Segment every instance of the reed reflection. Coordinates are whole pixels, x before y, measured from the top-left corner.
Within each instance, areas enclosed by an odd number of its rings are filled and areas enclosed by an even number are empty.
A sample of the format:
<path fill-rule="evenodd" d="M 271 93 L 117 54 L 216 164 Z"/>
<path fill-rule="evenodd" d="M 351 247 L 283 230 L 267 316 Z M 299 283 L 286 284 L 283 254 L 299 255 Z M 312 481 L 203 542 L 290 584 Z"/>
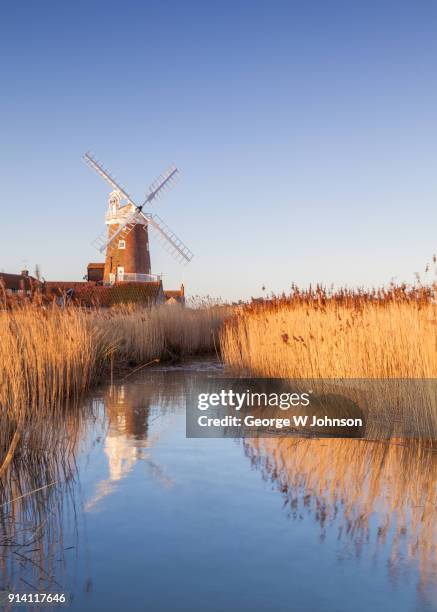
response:
<path fill-rule="evenodd" d="M 359 557 L 366 547 L 373 547 L 376 554 L 382 547 L 390 552 L 387 562 L 391 577 L 395 579 L 408 565 L 419 564 L 419 590 L 437 589 L 437 523 L 436 519 L 437 499 L 437 444 L 425 440 L 393 439 L 389 441 L 373 441 L 346 439 L 253 438 L 244 440 L 244 449 L 252 464 L 261 470 L 264 478 L 274 483 L 283 496 L 290 518 L 299 520 L 308 515 L 319 524 L 322 540 L 332 529 L 341 544 L 347 545 L 343 552 L 349 554 L 352 546 L 353 554 Z"/>
<path fill-rule="evenodd" d="M 1 590 L 28 590 L 32 592 L 62 586 L 66 550 L 74 552 L 76 544 L 71 537 L 65 542 L 63 530 L 66 519 L 71 525 L 70 537 L 75 531 L 74 524 L 77 516 L 76 481 L 77 471 L 75 458 L 80 441 L 85 437 L 90 415 L 93 411 L 93 404 L 89 402 L 84 406 L 68 406 L 68 410 L 58 412 L 53 419 L 36 419 L 28 426 L 26 438 L 0 480 L 0 532 Z"/>

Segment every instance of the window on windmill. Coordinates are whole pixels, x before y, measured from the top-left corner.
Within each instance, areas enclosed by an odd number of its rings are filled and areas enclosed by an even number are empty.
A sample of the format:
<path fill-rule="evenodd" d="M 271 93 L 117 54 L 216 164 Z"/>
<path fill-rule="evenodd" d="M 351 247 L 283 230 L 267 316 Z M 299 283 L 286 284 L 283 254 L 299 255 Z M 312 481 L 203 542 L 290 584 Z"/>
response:
<path fill-rule="evenodd" d="M 126 247 L 125 240 L 119 240 L 118 243 L 118 249 L 125 249 Z"/>

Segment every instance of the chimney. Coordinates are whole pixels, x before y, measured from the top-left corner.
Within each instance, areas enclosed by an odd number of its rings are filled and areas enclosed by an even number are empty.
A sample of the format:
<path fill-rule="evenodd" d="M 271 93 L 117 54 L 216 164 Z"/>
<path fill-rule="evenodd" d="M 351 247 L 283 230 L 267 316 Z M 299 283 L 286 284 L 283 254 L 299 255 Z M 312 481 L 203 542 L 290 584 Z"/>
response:
<path fill-rule="evenodd" d="M 184 284 L 181 284 L 180 289 L 181 296 L 182 296 L 186 295 L 184 293 Z"/>

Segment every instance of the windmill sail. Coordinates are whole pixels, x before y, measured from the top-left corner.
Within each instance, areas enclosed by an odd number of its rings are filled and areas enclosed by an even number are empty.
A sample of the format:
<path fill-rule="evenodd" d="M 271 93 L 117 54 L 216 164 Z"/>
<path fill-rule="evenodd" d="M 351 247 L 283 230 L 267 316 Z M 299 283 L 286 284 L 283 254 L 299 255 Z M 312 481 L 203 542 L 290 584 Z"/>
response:
<path fill-rule="evenodd" d="M 121 225 L 119 225 L 116 231 L 110 235 L 106 241 L 100 246 L 98 248 L 100 252 L 104 252 L 107 248 L 113 241 L 117 237 L 121 234 L 125 237 L 135 226 L 139 219 L 139 213 L 136 208 L 135 211 L 129 214 Z"/>
<path fill-rule="evenodd" d="M 115 189 L 119 191 L 123 197 L 136 206 L 137 206 L 131 197 L 127 192 L 116 180 L 109 172 L 108 170 L 103 167 L 101 163 L 97 160 L 88 152 L 83 157 L 84 161 L 91 167 L 105 180 Z"/>
<path fill-rule="evenodd" d="M 149 224 L 155 231 L 158 238 L 160 238 L 163 246 L 175 259 L 181 263 L 186 264 L 190 262 L 193 257 L 193 253 L 191 251 L 182 241 L 165 223 L 157 214 L 151 215 L 143 215 L 147 220 Z"/>
<path fill-rule="evenodd" d="M 175 166 L 172 166 L 162 175 L 150 186 L 148 194 L 143 204 L 143 206 L 158 197 L 164 190 L 169 188 L 175 181 L 179 171 Z"/>

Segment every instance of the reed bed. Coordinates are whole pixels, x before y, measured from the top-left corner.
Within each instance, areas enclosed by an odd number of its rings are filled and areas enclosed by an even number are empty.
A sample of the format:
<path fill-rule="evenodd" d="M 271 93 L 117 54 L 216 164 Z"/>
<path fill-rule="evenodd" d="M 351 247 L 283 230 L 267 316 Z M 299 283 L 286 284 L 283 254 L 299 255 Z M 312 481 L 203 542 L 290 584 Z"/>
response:
<path fill-rule="evenodd" d="M 63 308 L 53 304 L 43 306 L 36 302 L 25 302 L 15 308 L 0 310 L 0 477 L 7 468 L 18 447 L 32 442 L 32 431 L 40 429 L 47 415 L 53 418 L 67 407 L 66 400 L 75 403 L 90 386 L 97 383 L 111 369 L 135 365 L 142 366 L 149 362 L 214 351 L 218 342 L 217 331 L 227 313 L 227 309 L 213 304 L 202 308 L 184 308 L 177 305 L 149 308 L 120 307 L 109 309 L 82 309 L 74 306 Z"/>
<path fill-rule="evenodd" d="M 244 306 L 227 322 L 221 335 L 221 350 L 224 361 L 236 372 L 243 372 L 262 377 L 305 378 L 311 379 L 334 378 L 437 378 L 437 305 L 434 288 L 400 286 L 374 292 L 354 291 L 328 291 L 320 287 L 303 292 L 294 287 L 291 294 Z"/>
<path fill-rule="evenodd" d="M 154 359 L 172 359 L 192 355 L 205 354 L 218 350 L 219 340 L 219 330 L 228 312 L 228 307 L 217 305 L 207 305 L 201 308 L 185 308 L 178 305 L 172 305 L 145 309 L 140 309 L 128 306 L 96 311 L 91 314 L 92 326 L 110 349 L 115 350 L 118 362 L 134 365 L 148 362 Z"/>

